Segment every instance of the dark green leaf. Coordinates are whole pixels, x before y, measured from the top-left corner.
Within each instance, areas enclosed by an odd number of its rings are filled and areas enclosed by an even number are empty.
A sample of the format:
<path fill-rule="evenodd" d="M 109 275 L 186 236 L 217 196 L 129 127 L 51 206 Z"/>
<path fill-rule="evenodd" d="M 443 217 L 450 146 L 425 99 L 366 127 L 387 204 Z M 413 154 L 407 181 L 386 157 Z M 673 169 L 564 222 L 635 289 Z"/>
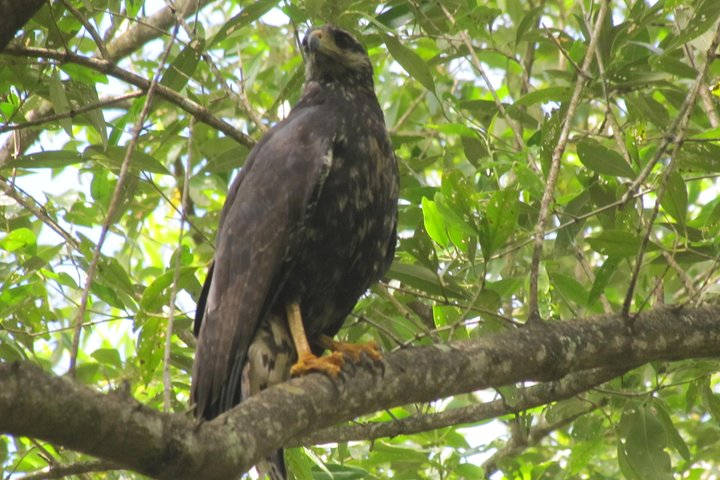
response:
<path fill-rule="evenodd" d="M 572 93 L 569 87 L 549 87 L 547 88 L 533 91 L 528 93 L 517 100 L 514 104 L 516 106 L 527 106 L 552 102 L 562 103 L 568 101 Z"/>
<path fill-rule="evenodd" d="M 515 43 L 518 44 L 525 39 L 527 35 L 530 30 L 536 28 L 539 18 L 542 13 L 542 7 L 536 7 L 529 10 L 522 19 L 518 25 L 516 34 Z"/>
<path fill-rule="evenodd" d="M 586 139 L 577 143 L 577 153 L 580 160 L 584 165 L 599 174 L 631 178 L 635 178 L 635 173 L 620 154 L 603 146 L 594 140 Z"/>
<path fill-rule="evenodd" d="M 126 148 L 114 146 L 109 146 L 105 149 L 100 146 L 91 145 L 84 150 L 83 157 L 86 160 L 96 161 L 108 167 L 119 169 L 122 165 L 125 156 Z M 170 173 L 160 162 L 151 156 L 137 150 L 135 150 L 131 156 L 130 165 L 131 169 L 136 171 L 140 170 L 169 175 Z"/>
<path fill-rule="evenodd" d="M 590 245 L 592 249 L 601 254 L 616 257 L 624 257 L 633 256 L 638 253 L 642 240 L 642 238 L 628 231 L 620 230 L 605 230 L 596 236 L 585 239 Z M 651 242 L 648 242 L 646 251 L 652 250 L 656 248 Z"/>
<path fill-rule="evenodd" d="M 715 25 L 720 14 L 720 3 L 715 0 L 700 0 L 695 5 L 692 16 L 679 34 L 670 41 L 666 48 L 669 51 L 679 47 L 684 44 L 698 37 Z"/>
<path fill-rule="evenodd" d="M 669 176 L 664 195 L 660 203 L 664 210 L 680 224 L 684 226 L 687 213 L 688 203 L 688 196 L 684 179 L 679 173 L 675 172 Z"/>
<path fill-rule="evenodd" d="M 632 96 L 627 96 L 625 100 L 631 114 L 639 119 L 648 120 L 655 124 L 657 127 L 664 128 L 669 124 L 670 118 L 667 109 L 650 95 L 640 94 Z"/>
<path fill-rule="evenodd" d="M 457 287 L 442 281 L 434 271 L 422 266 L 394 262 L 387 273 L 387 277 L 401 281 L 409 286 L 431 294 L 436 295 L 460 298 L 464 297 L 463 291 Z"/>
<path fill-rule="evenodd" d="M 66 96 L 65 88 L 60 78 L 57 70 L 53 70 L 53 72 L 49 79 L 49 86 L 50 98 L 53 105 L 53 108 L 56 114 L 62 114 L 70 111 L 70 106 Z M 72 122 L 69 116 L 60 119 L 59 121 L 61 126 L 69 136 L 73 136 L 72 127 Z"/>
<path fill-rule="evenodd" d="M 679 155 L 681 169 L 696 169 L 704 172 L 715 173 L 720 172 L 720 146 L 707 142 L 696 143 L 686 142 L 683 145 Z"/>
<path fill-rule="evenodd" d="M 222 25 L 222 26 L 207 45 L 207 49 L 212 48 L 219 42 L 236 33 L 241 29 L 259 18 L 275 6 L 277 2 L 272 0 L 260 0 L 251 3 L 247 6 L 238 14 L 234 16 Z"/>
<path fill-rule="evenodd" d="M 396 38 L 392 36 L 383 34 L 383 38 L 388 49 L 393 58 L 405 69 L 407 73 L 415 79 L 431 92 L 435 93 L 435 86 L 432 74 L 428 66 L 422 58 L 414 51 L 406 47 Z"/>
<path fill-rule="evenodd" d="M 117 349 L 104 348 L 100 348 L 92 352 L 91 356 L 96 359 L 99 363 L 106 364 L 119 369 L 122 368 L 122 362 L 119 353 Z"/>
<path fill-rule="evenodd" d="M 169 288 L 172 284 L 175 274 L 174 270 L 170 269 L 156 278 L 144 291 L 140 303 L 143 311 L 156 313 L 161 311 L 162 307 L 167 306 L 170 296 Z M 187 289 L 190 291 L 195 291 L 194 284 L 197 284 L 194 274 L 198 267 L 180 267 L 178 282 L 179 289 Z"/>
<path fill-rule="evenodd" d="M 162 347 L 164 338 L 161 326 L 161 319 L 154 317 L 148 317 L 140 327 L 137 339 L 137 353 L 140 360 L 139 364 L 143 382 L 147 384 L 160 363 L 163 353 Z"/>
<path fill-rule="evenodd" d="M 182 50 L 165 71 L 160 81 L 161 84 L 175 91 L 180 91 L 187 83 L 192 76 L 196 68 L 200 58 L 199 49 L 201 47 L 192 42 Z"/>
<path fill-rule="evenodd" d="M 637 477 L 644 479 L 673 480 L 672 467 L 670 457 L 665 450 L 668 445 L 668 438 L 662 424 L 656 417 L 654 412 L 644 404 L 630 402 L 623 413 L 620 428 L 623 434 L 618 446 L 622 452 L 627 465 Z"/>
<path fill-rule="evenodd" d="M 575 304 L 584 305 L 588 297 L 588 291 L 574 278 L 561 273 L 553 273 L 549 275 L 553 285 L 566 299 Z"/>
<path fill-rule="evenodd" d="M 680 434 L 671 417 L 672 412 L 667 405 L 662 399 L 656 397 L 652 399 L 653 413 L 659 422 L 661 423 L 666 434 L 670 445 L 687 461 L 691 462 L 691 453 L 685 441 Z"/>
<path fill-rule="evenodd" d="M 58 150 L 60 151 L 45 151 L 21 156 L 8 162 L 3 168 L 20 168 L 24 169 L 45 168 L 60 168 L 85 161 L 81 153 L 74 151 Z"/>
<path fill-rule="evenodd" d="M 595 280 L 588 296 L 587 305 L 591 305 L 604 293 L 605 289 L 621 260 L 621 257 L 615 257 L 609 256 L 598 270 L 597 269 Z"/>
<path fill-rule="evenodd" d="M 479 240 L 482 250 L 483 256 L 486 262 L 490 260 L 492 256 L 498 249 L 504 245 L 514 230 L 516 226 L 519 214 L 519 203 L 518 192 L 511 189 L 496 191 L 491 198 L 481 219 L 480 226 Z"/>

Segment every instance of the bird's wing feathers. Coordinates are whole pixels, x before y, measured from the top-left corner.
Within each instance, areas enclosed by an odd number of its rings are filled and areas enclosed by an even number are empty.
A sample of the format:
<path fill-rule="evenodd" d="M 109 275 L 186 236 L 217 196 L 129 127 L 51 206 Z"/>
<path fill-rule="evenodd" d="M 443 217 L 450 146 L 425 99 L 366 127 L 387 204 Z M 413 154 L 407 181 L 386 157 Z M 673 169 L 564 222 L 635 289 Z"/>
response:
<path fill-rule="evenodd" d="M 218 234 L 214 264 L 203 290 L 204 313 L 196 319 L 195 331 L 199 334 L 193 374 L 192 394 L 198 414 L 207 418 L 230 408 L 239 401 L 240 377 L 249 345 L 267 308 L 274 299 L 267 296 L 276 293 L 282 280 L 284 267 L 290 259 L 295 239 L 299 239 L 309 210 L 318 196 L 332 160 L 333 121 L 317 106 L 297 111 L 267 134 L 252 152 L 245 166 L 232 185 L 221 218 Z"/>

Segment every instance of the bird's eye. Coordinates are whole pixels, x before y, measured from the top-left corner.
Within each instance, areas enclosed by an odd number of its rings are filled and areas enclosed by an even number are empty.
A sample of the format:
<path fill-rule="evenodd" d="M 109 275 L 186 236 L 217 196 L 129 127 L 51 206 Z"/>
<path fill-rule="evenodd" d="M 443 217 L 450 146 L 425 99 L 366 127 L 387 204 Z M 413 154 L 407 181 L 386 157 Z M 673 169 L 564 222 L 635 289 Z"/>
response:
<path fill-rule="evenodd" d="M 340 49 L 350 49 L 354 46 L 356 42 L 354 40 L 350 35 L 343 31 L 334 31 L 335 43 Z"/>

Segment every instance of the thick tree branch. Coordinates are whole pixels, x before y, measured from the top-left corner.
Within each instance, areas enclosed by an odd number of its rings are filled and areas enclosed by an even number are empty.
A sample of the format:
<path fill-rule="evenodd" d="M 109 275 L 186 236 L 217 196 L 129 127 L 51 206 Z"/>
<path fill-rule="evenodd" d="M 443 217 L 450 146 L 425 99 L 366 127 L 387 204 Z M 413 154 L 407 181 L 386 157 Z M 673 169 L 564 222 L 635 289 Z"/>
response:
<path fill-rule="evenodd" d="M 338 385 L 322 375 L 311 375 L 270 388 L 213 421 L 198 425 L 183 415 L 162 413 L 148 408 L 121 394 L 100 394 L 68 379 L 55 377 L 30 364 L 14 363 L 0 366 L 0 432 L 39 438 L 111 461 L 148 475 L 164 478 L 231 478 L 246 470 L 268 452 L 296 437 L 366 413 L 407 403 L 428 401 L 442 397 L 526 380 L 547 381 L 561 378 L 569 373 L 598 368 L 625 369 L 651 361 L 720 356 L 720 305 L 689 309 L 662 308 L 640 314 L 630 330 L 620 315 L 608 315 L 574 321 L 541 323 L 475 340 L 402 350 L 386 355 L 384 372 L 358 368 Z"/>

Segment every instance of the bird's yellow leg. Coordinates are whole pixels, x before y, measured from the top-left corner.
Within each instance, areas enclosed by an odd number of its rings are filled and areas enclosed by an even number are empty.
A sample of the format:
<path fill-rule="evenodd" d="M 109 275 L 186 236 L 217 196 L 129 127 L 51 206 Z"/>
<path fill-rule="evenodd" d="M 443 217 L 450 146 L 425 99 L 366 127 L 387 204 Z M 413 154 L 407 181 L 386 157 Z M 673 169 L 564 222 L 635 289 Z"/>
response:
<path fill-rule="evenodd" d="M 296 301 L 287 305 L 286 312 L 288 319 L 288 324 L 298 356 L 298 360 L 291 368 L 291 375 L 298 376 L 313 372 L 317 372 L 324 373 L 333 378 L 337 378 L 341 370 L 344 360 L 343 354 L 338 351 L 326 356 L 318 357 L 313 354 L 308 342 L 301 316 L 300 306 Z"/>
<path fill-rule="evenodd" d="M 319 342 L 322 347 L 332 351 L 341 353 L 351 359 L 356 365 L 362 361 L 362 354 L 366 354 L 369 359 L 377 362 L 383 360 L 377 343 L 373 341 L 365 343 L 359 343 L 357 344 L 337 341 L 326 335 L 321 335 L 319 338 Z"/>

